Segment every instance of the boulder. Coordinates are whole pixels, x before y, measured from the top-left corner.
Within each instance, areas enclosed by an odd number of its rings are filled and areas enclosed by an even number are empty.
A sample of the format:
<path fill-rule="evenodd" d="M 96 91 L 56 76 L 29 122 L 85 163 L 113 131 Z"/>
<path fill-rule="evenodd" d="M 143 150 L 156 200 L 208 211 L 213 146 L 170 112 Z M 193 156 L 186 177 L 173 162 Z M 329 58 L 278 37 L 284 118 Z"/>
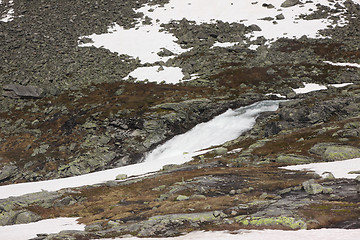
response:
<path fill-rule="evenodd" d="M 24 86 L 16 84 L 10 84 L 3 86 L 4 91 L 3 96 L 13 98 L 39 98 L 42 96 L 43 90 L 40 88 L 33 86 Z"/>
<path fill-rule="evenodd" d="M 329 161 L 335 161 L 356 158 L 360 157 L 360 149 L 352 146 L 344 145 L 339 145 L 332 143 L 319 143 L 315 145 L 308 151 L 313 154 L 320 155 L 324 160 Z"/>
<path fill-rule="evenodd" d="M 304 164 L 314 162 L 314 159 L 299 155 L 289 154 L 281 154 L 283 155 L 279 155 L 276 159 L 276 162 L 280 163 L 293 164 Z"/>
<path fill-rule="evenodd" d="M 116 180 L 123 180 L 127 178 L 128 176 L 125 174 L 119 174 L 116 176 Z"/>
<path fill-rule="evenodd" d="M 302 183 L 303 187 L 307 194 L 313 195 L 318 194 L 323 192 L 323 188 L 320 184 L 316 183 L 314 179 L 311 179 Z"/>
<path fill-rule="evenodd" d="M 13 176 L 17 173 L 17 167 L 15 166 L 9 165 L 7 165 L 3 167 L 0 172 L 0 182 L 5 181 Z"/>
<path fill-rule="evenodd" d="M 281 7 L 285 8 L 294 6 L 301 3 L 299 0 L 285 0 L 281 5 Z"/>
<path fill-rule="evenodd" d="M 42 218 L 38 215 L 32 212 L 28 211 L 22 211 L 24 212 L 20 212 L 16 217 L 15 224 L 22 224 L 34 222 L 41 220 Z"/>

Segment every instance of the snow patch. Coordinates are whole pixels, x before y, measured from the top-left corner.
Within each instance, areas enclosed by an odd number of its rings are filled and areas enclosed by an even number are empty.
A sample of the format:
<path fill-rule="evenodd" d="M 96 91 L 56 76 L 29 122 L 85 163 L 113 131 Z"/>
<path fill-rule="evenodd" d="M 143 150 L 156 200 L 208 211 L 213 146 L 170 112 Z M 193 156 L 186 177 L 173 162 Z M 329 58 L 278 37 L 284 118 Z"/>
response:
<path fill-rule="evenodd" d="M 336 88 L 340 88 L 348 86 L 354 84 L 352 83 L 342 83 L 338 84 L 328 84 L 331 86 Z"/>
<path fill-rule="evenodd" d="M 293 91 L 297 94 L 303 94 L 308 93 L 313 91 L 317 91 L 327 89 L 327 87 L 325 86 L 313 83 L 307 83 L 303 82 L 303 83 L 305 86 L 301 88 L 293 89 Z"/>
<path fill-rule="evenodd" d="M 336 63 L 329 61 L 325 61 L 323 62 L 334 66 L 338 66 L 349 67 L 360 68 L 360 64 L 356 63 Z"/>
<path fill-rule="evenodd" d="M 37 234 L 42 233 L 48 234 L 53 233 L 57 233 L 64 230 L 76 230 L 83 231 L 86 225 L 77 223 L 77 218 L 57 218 L 55 219 L 49 219 L 31 223 L 26 224 L 22 224 L 7 226 L 0 226 L 1 239 L 12 240 L 26 240 L 37 237 Z"/>
<path fill-rule="evenodd" d="M 283 167 L 280 168 L 291 170 L 308 170 L 313 171 L 320 175 L 321 175 L 325 172 L 331 172 L 334 176 L 336 178 L 346 178 L 353 179 L 357 177 L 359 175 L 355 174 L 347 174 L 351 171 L 353 171 L 360 170 L 360 158 L 356 158 L 354 159 L 332 162 L 314 163 L 306 164 Z"/>
<path fill-rule="evenodd" d="M 225 42 L 221 43 L 219 42 L 215 42 L 213 46 L 210 48 L 219 47 L 225 48 L 230 47 L 232 47 L 236 45 L 237 44 L 239 43 L 237 42 Z"/>
<path fill-rule="evenodd" d="M 160 57 L 157 53 L 161 51 L 164 47 L 175 54 L 179 54 L 188 51 L 183 49 L 174 41 L 178 40 L 171 34 L 164 31 L 160 31 L 160 25 L 141 25 L 131 29 L 126 29 L 116 24 L 108 28 L 109 33 L 101 34 L 94 34 L 84 37 L 92 39 L 92 43 L 79 44 L 80 47 L 87 47 L 94 46 L 99 48 L 102 47 L 119 54 L 126 54 L 135 58 L 139 58 L 141 63 L 153 63 L 157 61 L 166 61 L 171 58 L 170 56 L 164 57 Z"/>
<path fill-rule="evenodd" d="M 202 232 L 204 231 L 192 232 L 182 236 L 177 237 L 163 238 L 169 240 L 217 240 L 221 239 L 232 240 L 277 240 L 282 239 L 301 240 L 305 239 L 318 240 L 357 240 L 359 237 L 360 229 L 315 229 L 311 230 L 300 230 L 294 231 L 272 230 L 242 230 L 230 232 L 226 231 L 212 231 Z M 143 238 L 131 237 L 129 238 L 117 238 L 114 240 L 134 240 L 138 239 L 145 240 L 153 240 L 153 238 Z"/>
<path fill-rule="evenodd" d="M 135 78 L 139 81 L 143 81 L 147 80 L 151 82 L 155 82 L 162 83 L 160 82 L 172 83 L 177 84 L 184 76 L 180 67 L 168 67 L 152 66 L 150 67 L 141 67 L 136 69 L 128 75 L 125 79 L 134 78 Z"/>
<path fill-rule="evenodd" d="M 269 93 L 265 95 L 268 96 L 273 96 L 271 95 L 276 96 L 280 98 L 286 98 L 286 96 L 276 93 Z"/>
<path fill-rule="evenodd" d="M 172 57 L 161 57 L 156 54 L 164 47 L 176 54 L 180 54 L 188 50 L 182 48 L 175 42 L 177 39 L 173 35 L 164 31 L 160 25 L 163 23 L 168 23 L 174 20 L 181 20 L 185 18 L 190 21 L 194 21 L 198 24 L 203 23 L 214 23 L 219 20 L 225 22 L 234 23 L 232 22 L 243 23 L 248 26 L 255 24 L 261 28 L 261 31 L 256 31 L 245 35 L 253 40 L 263 35 L 269 41 L 275 40 L 281 37 L 298 38 L 304 35 L 314 38 L 321 37 L 318 33 L 320 29 L 324 29 L 330 26 L 335 27 L 333 20 L 325 18 L 323 19 L 303 20 L 298 17 L 303 14 L 308 14 L 318 9 L 318 4 L 330 7 L 331 9 L 335 9 L 335 5 L 326 0 L 314 0 L 291 7 L 287 8 L 279 7 L 284 0 L 272 0 L 271 3 L 275 8 L 267 8 L 262 6 L 262 3 L 249 1 L 219 0 L 170 0 L 168 4 L 162 5 L 151 5 L 147 4 L 135 11 L 144 14 L 144 18 L 148 17 L 152 19 L 152 23 L 148 25 L 141 24 L 143 19 L 139 19 L 135 28 L 129 29 L 125 29 L 115 23 L 109 28 L 109 32 L 104 34 L 85 36 L 92 39 L 93 43 L 80 44 L 79 46 L 84 47 L 94 46 L 97 47 L 103 47 L 119 54 L 126 54 L 139 59 L 143 63 L 147 62 L 152 63 L 158 61 L 165 61 Z M 268 17 L 275 19 L 280 13 L 285 17 L 281 20 L 266 21 L 260 19 Z M 339 25 L 346 24 L 345 18 L 342 16 L 345 10 L 340 10 L 338 14 L 342 20 Z M 335 0 L 334 2 L 344 7 L 343 1 Z M 254 50 L 258 47 L 255 45 L 250 48 Z"/>

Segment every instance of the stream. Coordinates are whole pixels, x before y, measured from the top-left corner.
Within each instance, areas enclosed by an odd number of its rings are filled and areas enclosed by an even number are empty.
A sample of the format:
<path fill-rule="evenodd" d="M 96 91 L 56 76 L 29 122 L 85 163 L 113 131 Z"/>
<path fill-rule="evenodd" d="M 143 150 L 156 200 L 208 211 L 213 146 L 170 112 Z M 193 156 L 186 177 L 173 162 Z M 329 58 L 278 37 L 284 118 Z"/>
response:
<path fill-rule="evenodd" d="M 230 140 L 234 139 L 252 127 L 260 113 L 268 111 L 276 111 L 281 101 L 262 101 L 251 105 L 233 110 L 231 109 L 207 122 L 198 124 L 186 133 L 176 136 L 156 148 L 145 157 L 144 161 L 140 163 L 107 170 L 71 177 L 44 181 L 23 183 L 0 186 L 0 199 L 43 191 L 56 191 L 65 188 L 77 187 L 96 184 L 114 180 L 118 174 L 125 174 L 129 176 L 137 176 L 146 174 L 161 170 L 163 166 L 170 164 L 182 164 L 190 160 L 195 156 L 210 150 L 202 151 L 203 149 L 218 145 Z"/>

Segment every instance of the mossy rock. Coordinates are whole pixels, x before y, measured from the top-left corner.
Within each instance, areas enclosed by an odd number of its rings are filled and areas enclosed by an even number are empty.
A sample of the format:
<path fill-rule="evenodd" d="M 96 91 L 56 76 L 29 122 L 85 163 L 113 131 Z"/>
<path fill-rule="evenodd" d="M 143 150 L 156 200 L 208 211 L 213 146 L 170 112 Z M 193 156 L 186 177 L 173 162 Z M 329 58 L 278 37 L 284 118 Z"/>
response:
<path fill-rule="evenodd" d="M 280 163 L 293 164 L 304 164 L 314 162 L 314 159 L 299 155 L 296 155 L 290 154 L 288 155 L 280 155 L 276 158 L 276 162 Z"/>
<path fill-rule="evenodd" d="M 246 226 L 262 227 L 267 226 L 265 227 L 276 226 L 280 226 L 278 225 L 292 229 L 305 229 L 307 228 L 307 224 L 302 220 L 296 219 L 292 217 L 258 217 L 242 218 L 242 217 L 238 219 L 238 222 Z"/>

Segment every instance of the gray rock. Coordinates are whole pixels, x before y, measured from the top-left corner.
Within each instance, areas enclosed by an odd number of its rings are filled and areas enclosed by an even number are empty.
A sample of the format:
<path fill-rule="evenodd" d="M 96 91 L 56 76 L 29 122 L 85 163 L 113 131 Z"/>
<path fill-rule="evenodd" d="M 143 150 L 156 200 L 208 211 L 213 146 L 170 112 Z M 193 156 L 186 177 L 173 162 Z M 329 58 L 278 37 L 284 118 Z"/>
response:
<path fill-rule="evenodd" d="M 338 145 L 330 143 L 320 143 L 315 145 L 308 151 L 311 153 L 319 155 L 325 160 L 328 161 L 335 161 L 356 158 L 360 157 L 360 149 L 352 146 L 342 145 Z"/>
<path fill-rule="evenodd" d="M 308 194 L 312 195 L 321 193 L 323 191 L 323 187 L 320 184 L 316 183 L 314 179 L 310 179 L 310 180 L 303 182 L 303 184 L 302 184 L 304 188 L 304 189 Z"/>
<path fill-rule="evenodd" d="M 335 179 L 334 175 L 330 172 L 325 172 L 322 174 L 322 178 L 328 180 L 334 180 Z"/>
<path fill-rule="evenodd" d="M 285 18 L 283 14 L 279 14 L 275 16 L 277 20 L 281 20 L 285 19 Z"/>
<path fill-rule="evenodd" d="M 116 180 L 123 180 L 127 178 L 128 176 L 125 174 L 119 174 L 116 176 Z"/>
<path fill-rule="evenodd" d="M 285 8 L 287 7 L 291 7 L 301 3 L 299 0 L 288 0 L 284 1 L 281 5 L 281 7 Z"/>
<path fill-rule="evenodd" d="M 360 182 L 360 175 L 355 178 L 358 182 Z"/>
<path fill-rule="evenodd" d="M 24 212 L 20 212 L 16 217 L 15 224 L 22 224 L 29 223 L 41 220 L 42 218 L 38 215 L 32 212 L 28 211 L 22 211 Z"/>
<path fill-rule="evenodd" d="M 258 25 L 254 24 L 253 24 L 249 26 L 248 26 L 251 31 L 262 31 L 262 30 Z"/>
<path fill-rule="evenodd" d="M 215 148 L 212 152 L 216 154 L 217 155 L 223 155 L 227 153 L 228 151 L 228 149 L 224 147 L 217 147 L 219 148 Z"/>
<path fill-rule="evenodd" d="M 1 169 L 0 174 L 0 182 L 3 181 L 5 181 L 13 176 L 17 173 L 17 167 L 12 165 L 6 165 Z"/>
<path fill-rule="evenodd" d="M 293 164 L 301 164 L 310 163 L 314 161 L 312 158 L 307 157 L 299 155 L 289 154 L 282 154 L 284 155 L 280 155 L 276 158 L 276 162 L 280 163 Z"/>
<path fill-rule="evenodd" d="M 173 56 L 175 54 L 169 50 L 165 48 L 162 48 L 162 51 L 158 52 L 157 55 L 159 55 L 161 57 Z"/>
<path fill-rule="evenodd" d="M 5 91 L 4 90 L 3 96 L 9 97 L 12 98 L 39 98 L 42 96 L 43 90 L 40 88 L 33 86 L 24 86 L 16 84 L 9 84 L 2 87 Z"/>
<path fill-rule="evenodd" d="M 182 201 L 187 200 L 190 198 L 188 196 L 184 195 L 179 195 L 176 197 L 176 201 Z"/>

